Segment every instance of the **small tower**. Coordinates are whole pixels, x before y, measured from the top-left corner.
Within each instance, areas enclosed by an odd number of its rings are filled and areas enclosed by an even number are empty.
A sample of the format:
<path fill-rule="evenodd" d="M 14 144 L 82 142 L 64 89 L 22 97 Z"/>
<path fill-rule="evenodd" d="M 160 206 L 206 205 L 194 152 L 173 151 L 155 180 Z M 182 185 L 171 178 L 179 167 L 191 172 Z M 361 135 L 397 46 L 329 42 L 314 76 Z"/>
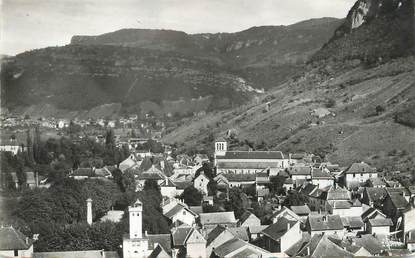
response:
<path fill-rule="evenodd" d="M 137 198 L 137 201 L 131 206 L 129 206 L 129 219 L 130 239 L 139 239 L 143 238 L 142 233 L 142 213 L 143 209 L 142 204 Z"/>
<path fill-rule="evenodd" d="M 89 198 L 86 200 L 87 204 L 87 223 L 90 225 L 92 225 L 92 200 L 93 199 Z"/>
<path fill-rule="evenodd" d="M 226 154 L 227 150 L 227 142 L 224 138 L 220 138 L 215 141 L 215 156 L 224 156 Z"/>

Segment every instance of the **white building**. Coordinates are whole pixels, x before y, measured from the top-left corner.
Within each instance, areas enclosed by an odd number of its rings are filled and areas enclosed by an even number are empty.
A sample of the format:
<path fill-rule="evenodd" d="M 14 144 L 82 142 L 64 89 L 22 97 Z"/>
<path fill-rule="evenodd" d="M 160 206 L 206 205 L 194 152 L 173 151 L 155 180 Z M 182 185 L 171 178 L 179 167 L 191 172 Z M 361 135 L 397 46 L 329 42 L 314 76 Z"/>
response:
<path fill-rule="evenodd" d="M 205 195 L 209 194 L 208 193 L 208 185 L 210 180 L 209 179 L 202 171 L 199 176 L 195 178 L 194 183 L 194 187 L 204 194 Z"/>
<path fill-rule="evenodd" d="M 18 145 L 0 145 L 0 151 L 3 152 L 10 152 L 14 155 L 17 155 L 18 152 L 22 152 L 24 150 L 22 146 Z"/>
<path fill-rule="evenodd" d="M 378 177 L 378 175 L 376 169 L 363 162 L 359 163 L 354 163 L 349 167 L 342 173 L 342 177 L 344 181 L 345 186 L 350 189 L 351 188 L 356 188 L 363 184 L 368 180 L 372 178 Z"/>
<path fill-rule="evenodd" d="M 265 169 L 269 170 L 271 175 L 276 175 L 281 170 L 289 166 L 289 159 L 284 158 L 283 152 L 277 151 L 227 151 L 227 142 L 223 139 L 218 139 L 215 143 L 214 163 L 217 170 L 217 174 L 225 173 L 246 174 L 253 174 L 261 172 Z"/>

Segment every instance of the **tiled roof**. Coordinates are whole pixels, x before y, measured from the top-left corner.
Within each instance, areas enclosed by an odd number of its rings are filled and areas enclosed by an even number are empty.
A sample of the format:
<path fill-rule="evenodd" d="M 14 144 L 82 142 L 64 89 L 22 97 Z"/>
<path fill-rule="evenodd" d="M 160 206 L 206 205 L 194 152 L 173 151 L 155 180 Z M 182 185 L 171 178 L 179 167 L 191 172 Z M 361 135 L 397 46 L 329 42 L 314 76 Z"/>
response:
<path fill-rule="evenodd" d="M 261 170 L 270 167 L 277 167 L 280 165 L 276 162 L 242 162 L 244 161 L 236 162 L 232 162 L 222 161 L 218 160 L 217 164 L 217 168 L 224 169 L 256 169 Z"/>
<path fill-rule="evenodd" d="M 138 175 L 138 177 L 139 180 L 162 180 L 165 178 L 160 174 L 162 173 L 152 173 L 144 172 Z"/>
<path fill-rule="evenodd" d="M 311 211 L 309 207 L 305 204 L 304 205 L 298 206 L 291 206 L 290 209 L 295 213 L 298 215 L 307 215 L 311 213 Z"/>
<path fill-rule="evenodd" d="M 215 212 L 213 213 L 203 213 L 199 214 L 200 218 L 200 222 L 202 225 L 221 224 L 235 223 L 237 222 L 234 215 L 234 212 Z"/>
<path fill-rule="evenodd" d="M 342 222 L 345 227 L 356 228 L 362 228 L 364 225 L 362 218 L 358 216 L 352 216 L 354 217 L 347 216 L 349 217 L 341 217 Z"/>
<path fill-rule="evenodd" d="M 372 235 L 368 234 L 364 235 L 359 236 L 361 237 L 355 238 L 353 240 L 357 246 L 361 246 L 363 247 L 373 255 L 378 255 L 382 253 L 385 248 L 384 248 L 382 244 L 377 238 Z"/>
<path fill-rule="evenodd" d="M 218 225 L 208 233 L 207 238 L 207 246 L 208 246 L 221 234 L 225 231 L 226 231 L 226 228 L 224 226 Z"/>
<path fill-rule="evenodd" d="M 291 257 L 295 257 L 304 246 L 310 241 L 311 237 L 309 233 L 307 232 L 303 232 L 302 235 L 301 239 L 300 239 L 293 245 L 285 251 L 285 255 L 286 254 Z"/>
<path fill-rule="evenodd" d="M 249 232 L 252 234 L 258 234 L 262 232 L 262 231 L 268 227 L 268 225 L 261 225 L 259 226 L 248 226 Z"/>
<path fill-rule="evenodd" d="M 170 234 L 150 234 L 146 236 L 148 238 L 148 242 L 149 250 L 153 250 L 156 245 L 157 244 L 161 245 L 165 251 L 166 250 L 169 254 L 171 251 L 171 243 Z"/>
<path fill-rule="evenodd" d="M 368 197 L 369 201 L 374 202 L 380 201 L 384 199 L 386 197 L 387 193 L 385 189 L 383 188 L 366 187 L 365 190 Z"/>
<path fill-rule="evenodd" d="M 91 177 L 95 176 L 95 174 L 92 168 L 79 168 L 74 171 L 73 172 L 73 176 L 84 176 Z"/>
<path fill-rule="evenodd" d="M 329 239 L 327 235 L 314 235 L 311 239 L 300 251 L 298 256 L 319 257 L 353 257 L 353 254 L 343 249 L 334 243 Z M 307 252 L 310 251 L 310 253 Z"/>
<path fill-rule="evenodd" d="M 243 182 L 252 181 L 254 184 L 256 179 L 256 178 L 255 174 L 237 174 L 228 173 L 222 175 L 230 182 Z"/>
<path fill-rule="evenodd" d="M 225 155 L 223 156 L 219 156 L 215 157 L 219 160 L 222 159 L 284 159 L 284 154 L 280 151 L 227 151 Z"/>
<path fill-rule="evenodd" d="M 343 228 L 343 224 L 340 216 L 338 215 L 310 215 L 308 218 L 308 222 L 312 231 L 334 230 L 342 230 Z"/>
<path fill-rule="evenodd" d="M 20 231 L 12 227 L 1 227 L 0 230 L 0 250 L 27 250 L 32 244 L 31 238 L 30 240 L 29 238 L 27 243 L 26 241 L 26 236 L 20 232 Z"/>
<path fill-rule="evenodd" d="M 312 168 L 308 166 L 299 166 L 297 167 L 293 167 L 289 168 L 288 173 L 291 175 L 311 175 L 311 172 Z"/>
<path fill-rule="evenodd" d="M 354 163 L 349 167 L 346 169 L 344 173 L 348 174 L 359 173 L 372 173 L 376 172 L 376 169 L 371 167 L 367 164 L 363 162 L 359 163 Z"/>
<path fill-rule="evenodd" d="M 301 219 L 300 217 L 291 210 L 286 207 L 283 207 L 282 209 L 271 215 L 270 219 L 285 217 L 286 218 L 292 218 L 293 220 L 300 221 Z"/>
<path fill-rule="evenodd" d="M 300 223 L 298 222 L 289 220 L 283 217 L 282 217 L 277 220 L 277 222 L 269 226 L 261 232 L 265 235 L 269 237 L 274 240 L 278 240 L 284 235 L 285 235 L 287 231 L 297 223 Z"/>
<path fill-rule="evenodd" d="M 227 228 L 235 237 L 245 241 L 249 241 L 248 228 L 246 227 L 229 227 Z"/>
<path fill-rule="evenodd" d="M 350 209 L 352 205 L 353 204 L 349 201 L 340 200 L 338 201 L 329 201 L 330 206 L 334 208 L 332 209 Z"/>
<path fill-rule="evenodd" d="M 185 181 L 181 182 L 179 181 L 175 181 L 174 184 L 175 184 L 177 189 L 184 189 L 192 185 L 194 184 L 190 181 Z"/>
<path fill-rule="evenodd" d="M 314 169 L 316 168 L 312 169 L 311 174 L 312 179 L 334 179 L 334 178 L 331 174 L 324 170 L 320 169 Z"/>
<path fill-rule="evenodd" d="M 175 246 L 184 246 L 185 244 L 185 242 L 188 237 L 193 230 L 193 228 L 191 227 L 179 227 L 177 228 L 173 228 L 171 232 L 172 236 L 173 244 Z"/>
<path fill-rule="evenodd" d="M 399 209 L 403 209 L 407 207 L 408 206 L 408 202 L 406 200 L 404 196 L 399 193 L 389 193 L 388 195 L 392 202 L 395 207 L 395 208 Z"/>
<path fill-rule="evenodd" d="M 230 254 L 240 249 L 242 250 L 238 253 L 231 257 L 248 257 L 252 255 L 254 255 L 254 257 L 261 257 L 261 254 L 266 253 L 267 253 L 267 251 L 241 240 L 236 238 L 235 238 L 226 242 L 214 249 L 214 252 L 217 256 L 222 257 L 228 256 Z"/>
<path fill-rule="evenodd" d="M 351 195 L 349 191 L 347 189 L 339 187 L 332 187 L 332 186 L 328 189 L 329 190 L 322 193 L 321 198 L 328 201 L 331 200 L 349 200 L 351 199 Z"/>
<path fill-rule="evenodd" d="M 185 209 L 194 216 L 197 216 L 193 212 L 182 204 L 178 203 L 180 204 L 177 204 L 166 213 L 165 212 L 164 216 L 170 219 L 174 217 L 173 216 L 180 212 L 181 212 L 181 210 Z"/>
<path fill-rule="evenodd" d="M 369 224 L 376 227 L 377 226 L 392 226 L 393 224 L 392 220 L 389 218 L 378 218 L 376 219 L 369 219 Z"/>

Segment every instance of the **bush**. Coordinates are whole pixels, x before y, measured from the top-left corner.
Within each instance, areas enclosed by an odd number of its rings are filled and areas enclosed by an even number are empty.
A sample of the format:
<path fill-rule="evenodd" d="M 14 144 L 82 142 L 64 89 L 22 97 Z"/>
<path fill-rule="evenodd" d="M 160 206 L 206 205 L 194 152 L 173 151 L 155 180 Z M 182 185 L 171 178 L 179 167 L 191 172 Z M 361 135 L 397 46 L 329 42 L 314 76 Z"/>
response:
<path fill-rule="evenodd" d="M 380 105 L 379 105 L 377 106 L 376 106 L 375 110 L 378 115 L 384 112 L 385 112 L 386 109 L 384 109 L 386 108 Z"/>
<path fill-rule="evenodd" d="M 336 100 L 335 100 L 331 98 L 326 101 L 326 105 L 324 105 L 328 108 L 331 108 L 336 106 Z"/>

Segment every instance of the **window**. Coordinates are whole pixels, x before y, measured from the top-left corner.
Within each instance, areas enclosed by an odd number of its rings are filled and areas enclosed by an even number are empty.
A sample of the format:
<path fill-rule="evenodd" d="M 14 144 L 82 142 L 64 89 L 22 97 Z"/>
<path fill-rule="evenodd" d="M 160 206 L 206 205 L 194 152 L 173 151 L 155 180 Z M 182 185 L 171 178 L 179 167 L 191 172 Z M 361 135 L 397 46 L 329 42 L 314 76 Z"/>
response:
<path fill-rule="evenodd" d="M 18 255 L 18 250 L 14 250 L 14 256 L 17 257 Z"/>
<path fill-rule="evenodd" d="M 186 211 L 183 211 L 183 215 L 186 215 Z"/>
<path fill-rule="evenodd" d="M 354 172 L 353 174 L 353 178 L 355 178 L 356 174 Z"/>
<path fill-rule="evenodd" d="M 359 175 L 363 177 L 363 173 L 362 173 Z"/>

